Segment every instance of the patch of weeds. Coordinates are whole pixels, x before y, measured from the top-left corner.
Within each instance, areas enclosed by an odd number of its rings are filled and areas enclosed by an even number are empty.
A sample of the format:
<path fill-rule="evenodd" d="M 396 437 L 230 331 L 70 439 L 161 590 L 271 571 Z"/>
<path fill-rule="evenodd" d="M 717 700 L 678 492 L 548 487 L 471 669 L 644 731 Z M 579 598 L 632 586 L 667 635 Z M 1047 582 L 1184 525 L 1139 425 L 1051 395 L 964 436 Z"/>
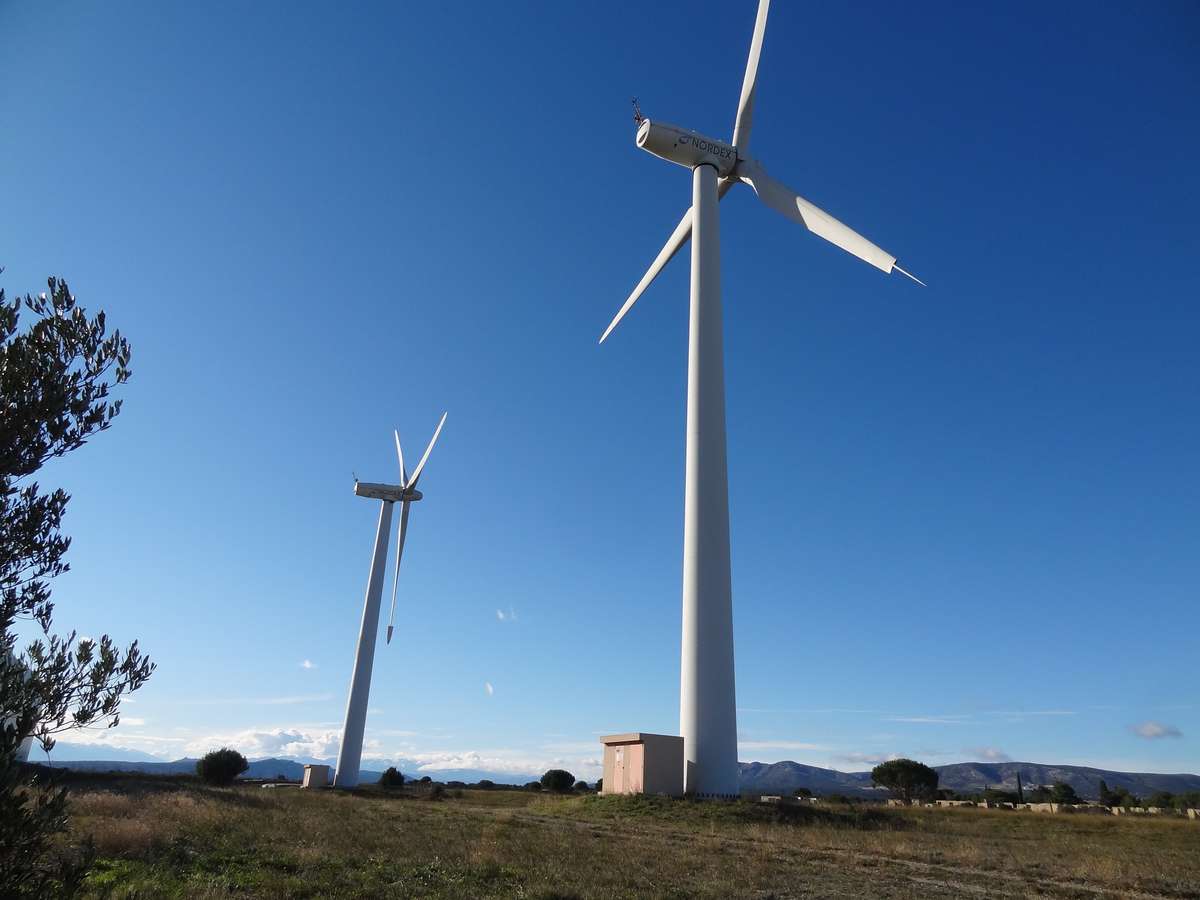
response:
<path fill-rule="evenodd" d="M 592 819 L 649 819 L 666 822 L 706 826 L 722 824 L 783 824 L 795 826 L 819 825 L 861 830 L 904 830 L 909 824 L 906 819 L 875 808 L 856 806 L 826 808 L 795 804 L 765 804 L 747 800 L 719 801 L 686 798 L 678 799 L 640 795 L 603 795 L 582 797 L 544 804 L 544 812 L 577 818 Z"/>
<path fill-rule="evenodd" d="M 455 895 L 476 897 L 515 894 L 523 885 L 525 878 L 515 867 L 490 862 L 475 866 L 436 858 L 424 863 L 412 863 L 391 869 L 395 879 L 389 887 L 401 889 L 404 896 L 436 896 L 448 892 Z"/>

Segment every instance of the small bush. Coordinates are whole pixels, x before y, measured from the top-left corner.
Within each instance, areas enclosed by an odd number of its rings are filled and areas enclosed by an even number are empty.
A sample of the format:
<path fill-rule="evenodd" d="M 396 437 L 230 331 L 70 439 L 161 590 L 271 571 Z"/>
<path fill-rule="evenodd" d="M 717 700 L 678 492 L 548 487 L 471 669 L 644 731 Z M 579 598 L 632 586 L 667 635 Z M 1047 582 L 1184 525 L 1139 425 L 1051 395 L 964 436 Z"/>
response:
<path fill-rule="evenodd" d="M 550 769 L 541 777 L 541 785 L 548 790 L 561 793 L 569 792 L 572 788 L 576 780 L 573 774 L 567 771 L 559 769 Z"/>
<path fill-rule="evenodd" d="M 1051 790 L 1051 802 L 1062 804 L 1074 804 L 1081 801 L 1073 787 L 1069 784 L 1062 782 L 1055 782 Z"/>
<path fill-rule="evenodd" d="M 440 800 L 444 798 L 446 791 L 445 786 L 439 783 L 434 783 L 429 792 L 429 798 L 433 800 Z"/>
<path fill-rule="evenodd" d="M 430 784 L 432 781 L 431 777 L 427 775 L 428 776 L 424 776 L 420 779 L 420 783 L 425 784 Z"/>
<path fill-rule="evenodd" d="M 872 784 L 889 789 L 893 797 L 909 801 L 913 799 L 930 799 L 937 795 L 939 776 L 937 771 L 919 762 L 905 758 L 898 758 L 877 765 L 872 771 Z"/>
<path fill-rule="evenodd" d="M 249 768 L 249 763 L 243 755 L 230 748 L 224 747 L 218 750 L 211 751 L 197 761 L 196 768 L 197 775 L 208 784 L 219 786 L 227 786 L 232 784 L 237 777 Z"/>
<path fill-rule="evenodd" d="M 575 783 L 574 788 L 576 792 L 590 792 L 589 785 L 584 781 L 580 780 Z"/>
<path fill-rule="evenodd" d="M 403 775 L 395 766 L 386 769 L 382 774 L 379 780 L 379 784 L 383 787 L 388 788 L 397 788 L 403 786 L 405 779 Z"/>

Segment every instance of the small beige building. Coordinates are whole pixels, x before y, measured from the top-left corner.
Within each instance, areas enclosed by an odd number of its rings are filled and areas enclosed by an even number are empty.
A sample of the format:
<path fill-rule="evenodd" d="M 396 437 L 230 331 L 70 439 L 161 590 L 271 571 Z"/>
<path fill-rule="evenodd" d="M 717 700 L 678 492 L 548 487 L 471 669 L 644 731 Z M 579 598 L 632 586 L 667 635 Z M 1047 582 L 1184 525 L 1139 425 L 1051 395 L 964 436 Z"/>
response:
<path fill-rule="evenodd" d="M 329 786 L 329 774 L 330 766 L 318 764 L 305 764 L 304 769 L 302 788 L 323 788 Z"/>
<path fill-rule="evenodd" d="M 684 792 L 684 744 L 683 737 L 635 732 L 605 736 L 600 739 L 604 746 L 602 794 L 640 794 L 682 796 Z"/>

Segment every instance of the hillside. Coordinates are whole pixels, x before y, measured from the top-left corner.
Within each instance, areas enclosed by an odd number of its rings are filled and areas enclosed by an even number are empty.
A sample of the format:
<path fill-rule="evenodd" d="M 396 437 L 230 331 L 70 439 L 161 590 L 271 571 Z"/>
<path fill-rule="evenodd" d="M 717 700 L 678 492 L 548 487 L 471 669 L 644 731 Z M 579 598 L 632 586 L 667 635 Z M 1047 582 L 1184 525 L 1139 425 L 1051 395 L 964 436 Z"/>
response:
<path fill-rule="evenodd" d="M 941 787 L 961 792 L 981 791 L 988 787 L 1015 790 L 1018 771 L 1025 787 L 1062 781 L 1071 785 L 1082 798 L 1098 799 L 1100 779 L 1104 780 L 1110 789 L 1123 788 L 1143 798 L 1159 791 L 1178 793 L 1200 790 L 1200 775 L 1182 774 L 1129 773 L 1085 767 L 1049 765 L 1024 762 L 988 763 L 971 762 L 934 767 L 939 773 Z M 740 762 L 739 784 L 742 792 L 789 793 L 797 787 L 805 787 L 819 795 L 839 794 L 869 796 L 880 796 L 882 792 L 872 786 L 869 772 L 849 773 L 787 761 L 774 763 Z M 53 760 L 49 765 L 80 771 L 123 771 L 153 774 L 192 774 L 195 770 L 196 759 L 184 758 L 170 762 L 134 760 Z M 301 780 L 304 762 L 292 759 L 266 758 L 251 761 L 245 778 Z M 428 773 L 441 782 L 456 780 L 473 783 L 485 778 L 501 784 L 520 784 L 539 777 L 540 773 L 518 774 L 470 770 L 445 770 Z M 360 780 L 368 783 L 377 781 L 381 773 L 373 770 L 362 770 Z"/>
<path fill-rule="evenodd" d="M 1191 774 L 1128 773 L 1084 767 L 1047 765 L 1023 762 L 991 763 L 971 762 L 934 767 L 940 775 L 940 787 L 962 792 L 980 791 L 988 787 L 1015 790 L 1019 771 L 1023 786 L 1064 782 L 1071 785 L 1082 798 L 1098 799 L 1100 779 L 1104 780 L 1110 789 L 1124 788 L 1143 798 L 1159 790 L 1177 793 L 1200 790 L 1200 776 Z M 760 791 L 766 793 L 786 793 L 798 787 L 806 787 L 820 795 L 833 793 L 878 795 L 879 791 L 871 786 L 870 772 L 846 773 L 786 761 L 772 764 L 741 763 L 740 786 L 743 791 Z"/>
<path fill-rule="evenodd" d="M 63 768 L 81 772 L 132 772 L 163 775 L 194 774 L 197 760 L 185 757 L 177 760 L 148 762 L 139 760 L 52 760 L 49 765 L 56 768 Z M 275 779 L 280 778 L 297 781 L 302 779 L 304 763 L 293 759 L 268 758 L 250 761 L 249 769 L 241 777 L 255 779 Z M 371 782 L 377 781 L 382 773 L 378 771 L 364 770 L 360 773 L 360 781 Z"/>

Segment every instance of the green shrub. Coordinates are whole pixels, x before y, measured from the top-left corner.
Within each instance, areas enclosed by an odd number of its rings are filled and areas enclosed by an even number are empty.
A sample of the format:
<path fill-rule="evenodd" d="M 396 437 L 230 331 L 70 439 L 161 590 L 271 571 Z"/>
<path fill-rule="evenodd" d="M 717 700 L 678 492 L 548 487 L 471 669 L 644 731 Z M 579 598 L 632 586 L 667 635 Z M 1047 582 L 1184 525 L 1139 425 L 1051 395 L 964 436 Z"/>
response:
<path fill-rule="evenodd" d="M 915 798 L 928 799 L 936 796 L 939 777 L 937 771 L 912 759 L 900 758 L 877 765 L 872 771 L 872 783 L 886 788 L 896 797 L 909 801 Z"/>
<path fill-rule="evenodd" d="M 1075 804 L 1080 802 L 1080 799 L 1072 786 L 1063 782 L 1055 782 L 1051 790 L 1051 802 L 1061 804 Z"/>
<path fill-rule="evenodd" d="M 569 792 L 572 788 L 576 780 L 573 774 L 565 770 L 557 769 L 550 769 L 541 777 L 541 784 L 545 789 L 561 793 Z"/>
<path fill-rule="evenodd" d="M 402 787 L 406 780 L 403 775 L 395 766 L 386 769 L 382 774 L 379 780 L 380 785 L 386 788 Z"/>
<path fill-rule="evenodd" d="M 249 763 L 243 755 L 230 748 L 224 747 L 218 750 L 210 751 L 196 763 L 196 774 L 207 783 L 219 786 L 231 785 L 237 777 L 249 768 Z"/>

